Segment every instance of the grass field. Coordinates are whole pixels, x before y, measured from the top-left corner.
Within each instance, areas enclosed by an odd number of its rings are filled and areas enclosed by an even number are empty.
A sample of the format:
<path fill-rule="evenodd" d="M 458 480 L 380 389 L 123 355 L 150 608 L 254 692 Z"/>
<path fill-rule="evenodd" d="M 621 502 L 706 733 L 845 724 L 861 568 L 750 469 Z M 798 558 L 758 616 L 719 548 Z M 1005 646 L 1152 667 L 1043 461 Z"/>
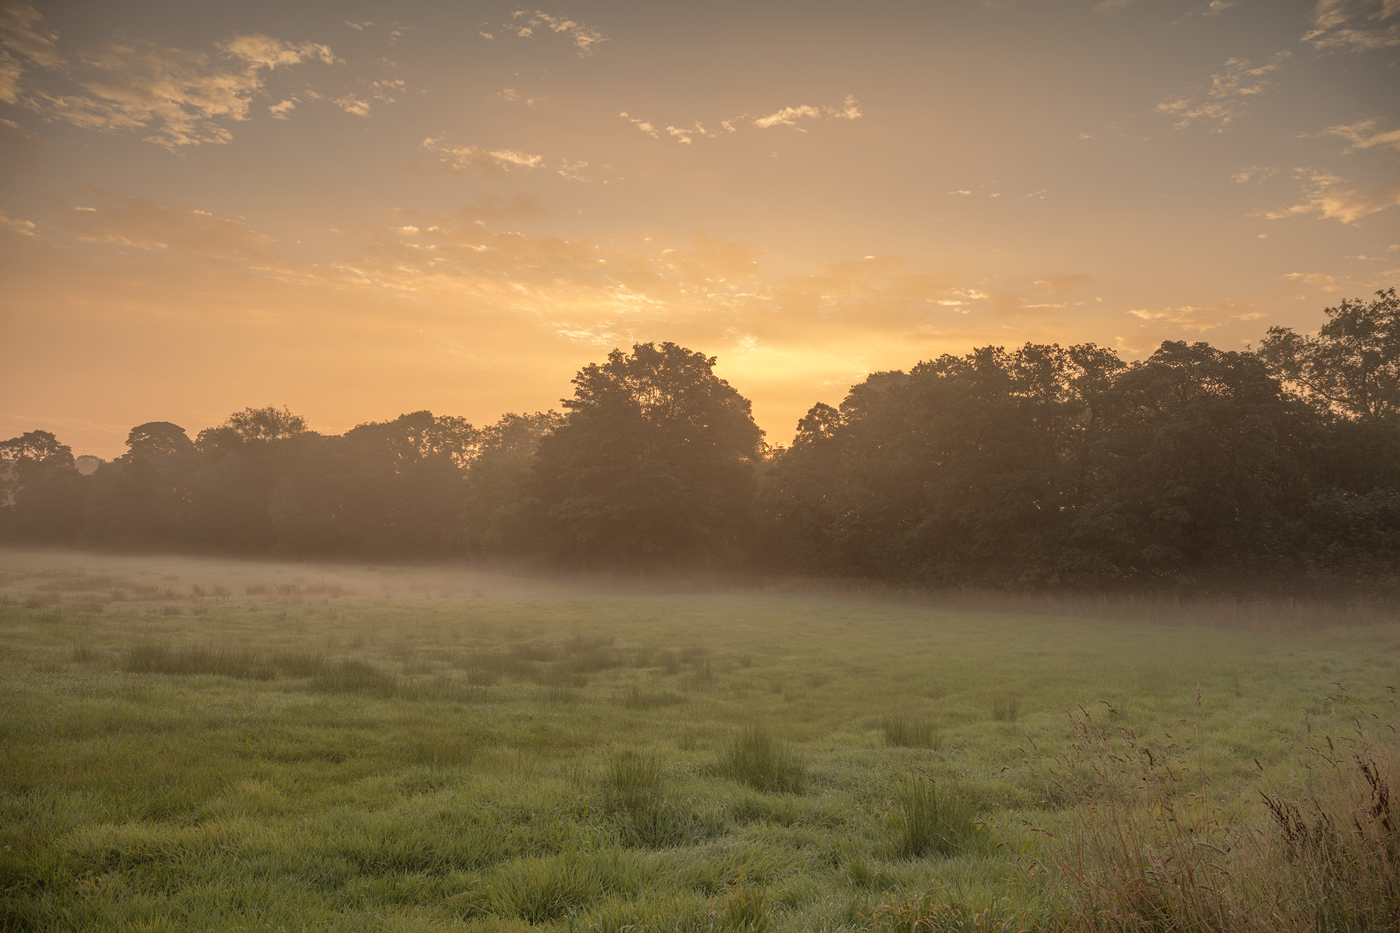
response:
<path fill-rule="evenodd" d="M 1400 812 L 1394 688 L 1400 687 L 1400 625 L 1384 611 L 1297 606 L 928 597 L 538 580 L 440 568 L 369 568 L 0 552 L 0 929 L 29 930 L 1131 930 L 1400 929 Z"/>

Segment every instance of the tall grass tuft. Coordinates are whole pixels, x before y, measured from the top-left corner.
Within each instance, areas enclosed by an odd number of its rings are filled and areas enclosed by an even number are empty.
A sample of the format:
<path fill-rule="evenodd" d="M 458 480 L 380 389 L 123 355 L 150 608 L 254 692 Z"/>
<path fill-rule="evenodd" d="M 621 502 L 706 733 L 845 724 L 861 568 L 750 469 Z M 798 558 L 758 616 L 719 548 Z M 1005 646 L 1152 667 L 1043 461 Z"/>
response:
<path fill-rule="evenodd" d="M 1007 694 L 993 698 L 992 709 L 992 716 L 995 721 L 1004 722 L 1014 722 L 1019 718 L 1021 707 L 1021 700 L 1019 696 L 1012 694 Z"/>
<path fill-rule="evenodd" d="M 749 726 L 724 744 L 717 767 L 719 773 L 764 792 L 803 793 L 806 776 L 806 764 L 800 755 L 760 726 Z"/>
<path fill-rule="evenodd" d="M 670 846 L 692 841 L 699 829 L 694 819 L 676 807 L 670 797 L 660 760 L 654 755 L 624 749 L 610 761 L 603 783 L 606 808 L 618 822 L 625 843 L 647 846 Z"/>
<path fill-rule="evenodd" d="M 931 854 L 950 856 L 968 851 L 977 841 L 977 830 L 971 809 L 953 793 L 945 789 L 941 790 L 933 780 L 925 776 L 908 776 L 897 786 L 895 796 L 897 812 L 894 821 L 897 832 L 896 848 L 901 857 L 915 857 Z"/>
<path fill-rule="evenodd" d="M 1061 831 L 1061 843 L 1049 849 L 1048 867 L 1066 882 L 1061 910 L 1077 929 L 1098 933 L 1151 929 L 1228 930 L 1249 933 L 1283 930 L 1393 931 L 1400 928 L 1400 822 L 1390 795 L 1400 780 L 1400 749 L 1372 744 L 1365 736 L 1325 736 L 1308 747 L 1313 776 L 1307 788 L 1261 794 L 1263 806 L 1257 820 L 1242 819 L 1204 792 L 1188 792 L 1181 785 L 1182 768 L 1162 743 L 1146 743 L 1124 728 L 1117 737 L 1087 714 L 1072 717 L 1077 739 L 1064 761 L 1086 765 L 1096 775 L 1093 797 Z"/>
<path fill-rule="evenodd" d="M 918 719 L 902 716 L 887 716 L 881 720 L 881 727 L 886 744 L 891 746 L 923 748 L 936 750 L 941 746 L 942 736 L 932 721 L 924 719 Z"/>

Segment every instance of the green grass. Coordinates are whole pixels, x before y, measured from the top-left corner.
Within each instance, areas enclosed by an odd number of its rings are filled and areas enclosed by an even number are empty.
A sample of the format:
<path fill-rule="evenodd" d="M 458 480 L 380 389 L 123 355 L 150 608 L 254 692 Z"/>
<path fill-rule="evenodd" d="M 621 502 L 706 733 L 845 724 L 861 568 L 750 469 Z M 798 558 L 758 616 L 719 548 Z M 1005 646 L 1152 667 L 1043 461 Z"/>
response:
<path fill-rule="evenodd" d="M 969 596 L 941 599 L 896 592 L 812 592 L 783 581 L 767 589 L 532 579 L 443 568 L 376 568 L 0 553 L 0 930 L 653 930 L 660 931 L 1393 929 L 1400 916 L 1397 752 L 1400 628 L 1384 607 Z M 1308 892 L 1330 891 L 1323 913 Z"/>

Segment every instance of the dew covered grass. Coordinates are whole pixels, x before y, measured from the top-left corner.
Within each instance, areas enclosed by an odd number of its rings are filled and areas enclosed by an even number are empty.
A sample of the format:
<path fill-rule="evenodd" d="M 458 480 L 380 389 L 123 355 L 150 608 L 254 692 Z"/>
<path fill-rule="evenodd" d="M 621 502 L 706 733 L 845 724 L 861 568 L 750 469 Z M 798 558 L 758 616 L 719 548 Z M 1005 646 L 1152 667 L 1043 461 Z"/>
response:
<path fill-rule="evenodd" d="M 1400 901 L 1384 884 L 1400 842 L 1360 762 L 1394 786 L 1400 627 L 1381 609 L 1122 603 L 816 592 L 799 587 L 549 580 L 449 568 L 353 567 L 0 552 L 0 930 L 761 930 L 1148 929 L 1252 929 L 1252 903 L 1283 917 L 1304 916 L 1309 878 L 1356 889 L 1333 921 L 1379 930 Z M 1192 866 L 1224 899 L 1209 902 L 1155 861 Z"/>

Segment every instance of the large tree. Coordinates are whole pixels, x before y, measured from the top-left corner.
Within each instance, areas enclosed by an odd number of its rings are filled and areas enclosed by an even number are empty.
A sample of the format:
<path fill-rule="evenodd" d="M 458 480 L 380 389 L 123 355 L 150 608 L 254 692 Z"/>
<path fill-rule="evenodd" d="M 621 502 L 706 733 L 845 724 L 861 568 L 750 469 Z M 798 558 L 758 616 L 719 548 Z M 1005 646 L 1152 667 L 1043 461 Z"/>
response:
<path fill-rule="evenodd" d="M 749 401 L 713 372 L 716 359 L 669 342 L 636 344 L 629 355 L 614 349 L 605 363 L 586 366 L 574 379 L 575 395 L 563 403 L 568 412 L 565 423 L 542 440 L 529 486 L 540 548 L 562 559 L 593 566 L 632 567 L 678 562 L 716 562 L 734 558 L 751 525 L 756 484 L 755 471 L 763 451 L 763 433 L 753 421 Z"/>
<path fill-rule="evenodd" d="M 86 493 L 86 478 L 77 471 L 71 448 L 58 442 L 54 435 L 45 431 L 32 431 L 0 443 L 0 540 L 34 544 L 70 544 L 81 526 L 81 511 Z"/>
<path fill-rule="evenodd" d="M 1371 301 L 1344 299 L 1337 307 L 1323 309 L 1329 319 L 1315 335 L 1302 335 L 1283 327 L 1271 327 L 1257 352 L 1272 372 L 1306 398 L 1345 417 L 1364 419 L 1400 419 L 1400 298 L 1394 288 L 1377 292 Z"/>

